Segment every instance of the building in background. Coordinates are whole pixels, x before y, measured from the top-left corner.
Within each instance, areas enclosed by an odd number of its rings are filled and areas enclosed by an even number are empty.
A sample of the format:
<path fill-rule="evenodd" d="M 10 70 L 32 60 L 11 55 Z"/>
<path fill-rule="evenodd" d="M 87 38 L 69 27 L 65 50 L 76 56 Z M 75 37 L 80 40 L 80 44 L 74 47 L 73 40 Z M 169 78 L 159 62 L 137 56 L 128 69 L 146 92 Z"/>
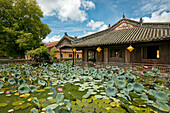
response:
<path fill-rule="evenodd" d="M 78 50 L 82 50 L 82 60 L 85 62 L 93 62 L 97 63 L 97 62 L 105 64 L 111 64 L 111 62 L 114 66 L 116 63 L 137 63 L 142 64 L 140 63 L 151 64 L 170 64 L 170 22 L 152 22 L 144 23 L 142 19 L 142 18 L 138 21 L 130 20 L 132 19 L 125 18 L 124 14 L 123 13 L 123 18 L 116 23 L 112 26 L 109 26 L 108 29 L 89 35 L 79 38 L 77 38 L 72 46 Z"/>

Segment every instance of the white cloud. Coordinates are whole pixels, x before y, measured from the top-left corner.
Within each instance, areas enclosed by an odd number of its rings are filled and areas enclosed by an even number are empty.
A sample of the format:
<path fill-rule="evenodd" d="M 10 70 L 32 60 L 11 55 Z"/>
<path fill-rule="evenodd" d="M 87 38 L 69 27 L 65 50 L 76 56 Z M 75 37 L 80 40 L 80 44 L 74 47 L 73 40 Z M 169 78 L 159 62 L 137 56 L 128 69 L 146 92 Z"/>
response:
<path fill-rule="evenodd" d="M 94 33 L 96 32 L 88 32 L 84 31 L 84 36 L 89 35 Z"/>
<path fill-rule="evenodd" d="M 93 29 L 91 30 L 96 30 L 96 29 L 101 27 L 104 23 L 103 21 L 98 21 L 94 22 L 94 20 L 92 20 L 86 24 L 87 27 L 91 27 Z"/>
<path fill-rule="evenodd" d="M 141 8 L 139 8 L 139 10 L 134 11 L 138 14 L 143 14 L 144 15 L 152 13 L 161 9 L 163 9 L 167 11 L 170 11 L 169 5 L 170 7 L 170 0 L 142 0 L 140 3 Z"/>
<path fill-rule="evenodd" d="M 147 17 L 143 17 L 144 22 L 169 22 L 170 20 L 170 12 L 163 11 L 163 9 L 161 9 L 152 13 L 151 18 Z M 139 21 L 139 18 L 134 18 L 136 19 L 131 18 L 134 20 Z"/>
<path fill-rule="evenodd" d="M 104 25 L 100 27 L 98 31 L 100 31 L 104 30 L 108 28 L 108 25 L 104 24 Z"/>
<path fill-rule="evenodd" d="M 61 37 L 60 35 L 54 35 L 54 36 L 50 38 L 48 37 L 46 37 L 43 41 L 42 39 L 43 43 L 45 43 L 51 42 L 58 41 L 62 38 Z"/>
<path fill-rule="evenodd" d="M 61 21 L 66 21 L 70 19 L 71 20 L 80 21 L 82 22 L 86 20 L 87 18 L 87 12 L 86 14 L 85 10 L 89 10 L 90 9 L 95 8 L 95 4 L 91 1 L 81 0 L 37 0 L 37 1 L 41 8 L 44 13 L 44 16 L 52 16 L 56 15 Z"/>

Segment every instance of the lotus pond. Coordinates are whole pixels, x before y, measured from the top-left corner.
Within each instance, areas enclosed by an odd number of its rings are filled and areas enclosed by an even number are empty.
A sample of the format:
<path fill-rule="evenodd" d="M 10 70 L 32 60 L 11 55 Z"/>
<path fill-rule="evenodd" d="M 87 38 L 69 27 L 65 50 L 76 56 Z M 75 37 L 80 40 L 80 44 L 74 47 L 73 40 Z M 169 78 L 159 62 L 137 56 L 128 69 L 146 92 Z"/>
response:
<path fill-rule="evenodd" d="M 0 69 L 0 112 L 4 113 L 8 112 L 23 113 L 23 112 L 28 113 L 30 112 L 35 113 L 65 113 L 69 112 L 74 113 L 127 113 L 160 113 L 168 113 L 170 110 L 170 103 L 169 99 L 170 95 L 170 90 L 165 85 L 168 81 L 163 81 L 158 79 L 160 71 L 153 67 L 151 71 L 142 70 L 148 66 L 142 67 L 140 74 L 136 74 L 132 71 L 131 67 L 124 68 L 119 68 L 116 66 L 106 66 L 106 68 L 101 68 L 97 69 L 94 67 L 87 67 L 83 69 L 79 67 L 72 67 L 70 62 L 64 62 L 62 63 L 57 63 L 49 64 L 45 63 L 38 66 L 34 67 L 29 64 L 11 64 L 3 65 Z"/>

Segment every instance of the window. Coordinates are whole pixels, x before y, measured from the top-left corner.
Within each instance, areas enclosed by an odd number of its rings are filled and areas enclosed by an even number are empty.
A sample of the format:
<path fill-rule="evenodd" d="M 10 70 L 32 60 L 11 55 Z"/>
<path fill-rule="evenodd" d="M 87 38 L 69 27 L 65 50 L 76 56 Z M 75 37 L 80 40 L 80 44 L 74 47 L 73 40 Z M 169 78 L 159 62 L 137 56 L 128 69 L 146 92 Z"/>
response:
<path fill-rule="evenodd" d="M 72 54 L 69 54 L 69 57 L 72 57 Z"/>
<path fill-rule="evenodd" d="M 160 57 L 160 55 L 159 46 L 146 46 L 148 47 L 144 47 L 143 50 L 143 58 L 146 59 L 159 59 Z"/>
<path fill-rule="evenodd" d="M 88 61 L 95 61 L 95 50 L 89 50 L 88 53 Z"/>
<path fill-rule="evenodd" d="M 79 58 L 79 54 L 77 54 L 77 58 Z"/>
<path fill-rule="evenodd" d="M 110 57 L 122 57 L 122 53 L 121 49 L 117 48 L 119 49 L 115 48 L 117 49 L 111 49 L 110 52 Z"/>

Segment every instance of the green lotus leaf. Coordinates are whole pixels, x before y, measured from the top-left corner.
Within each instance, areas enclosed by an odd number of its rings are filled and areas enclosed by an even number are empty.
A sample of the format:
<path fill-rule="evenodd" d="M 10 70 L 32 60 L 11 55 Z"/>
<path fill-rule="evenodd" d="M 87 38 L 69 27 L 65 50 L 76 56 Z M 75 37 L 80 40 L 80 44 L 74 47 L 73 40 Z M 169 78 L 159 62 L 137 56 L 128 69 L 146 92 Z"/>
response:
<path fill-rule="evenodd" d="M 120 107 L 115 107 L 117 108 L 112 108 L 108 111 L 111 113 L 126 113 L 126 110 Z"/>
<path fill-rule="evenodd" d="M 140 93 L 144 90 L 144 86 L 140 83 L 136 82 L 133 84 L 134 90 L 135 91 L 139 93 Z"/>
<path fill-rule="evenodd" d="M 108 113 L 108 111 L 104 108 L 100 107 L 102 108 L 97 108 L 96 111 L 96 113 Z"/>
<path fill-rule="evenodd" d="M 58 93 L 56 97 L 56 103 L 59 104 L 62 100 L 63 102 L 64 97 L 63 93 Z"/>
<path fill-rule="evenodd" d="M 0 108 L 3 107 L 7 106 L 7 103 L 0 103 Z"/>
<path fill-rule="evenodd" d="M 134 98 L 133 101 L 136 105 L 144 105 L 146 102 L 147 101 L 140 98 Z"/>
<path fill-rule="evenodd" d="M 117 80 L 116 85 L 118 88 L 118 89 L 122 89 L 126 87 L 126 83 L 128 83 L 124 80 Z"/>
<path fill-rule="evenodd" d="M 48 100 L 50 103 L 55 103 L 56 101 L 56 99 L 52 99 Z"/>
<path fill-rule="evenodd" d="M 89 91 L 82 97 L 87 98 L 91 95 L 91 92 Z"/>
<path fill-rule="evenodd" d="M 32 104 L 28 103 L 26 103 L 19 106 L 21 107 L 19 108 L 23 109 L 27 108 Z"/>
<path fill-rule="evenodd" d="M 20 74 L 14 74 L 14 78 L 18 79 L 22 76 Z"/>
<path fill-rule="evenodd" d="M 170 111 L 170 108 L 165 102 L 157 100 L 156 102 L 159 106 L 160 107 L 164 109 L 164 111 Z"/>
<path fill-rule="evenodd" d="M 113 88 L 109 87 L 106 89 L 106 95 L 109 97 L 114 96 L 112 97 L 116 96 L 117 92 L 117 90 L 114 86 Z"/>
<path fill-rule="evenodd" d="M 124 89 L 119 92 L 123 93 L 126 97 L 127 96 L 130 101 L 131 99 L 129 95 L 129 91 L 126 89 Z"/>
<path fill-rule="evenodd" d="M 107 88 L 108 87 L 113 87 L 114 85 L 114 81 L 113 80 L 106 83 Z"/>
<path fill-rule="evenodd" d="M 11 104 L 14 106 L 18 106 L 24 103 L 26 101 L 16 101 Z"/>
<path fill-rule="evenodd" d="M 19 110 L 20 109 L 20 105 L 16 106 L 15 105 L 14 110 Z"/>
<path fill-rule="evenodd" d="M 129 96 L 132 98 L 140 98 L 141 96 L 141 94 L 138 94 L 134 92 L 129 92 Z"/>
<path fill-rule="evenodd" d="M 68 110 L 70 111 L 71 109 L 71 105 L 70 100 L 64 99 L 64 103 L 65 103 Z"/>
<path fill-rule="evenodd" d="M 4 84 L 1 80 L 0 83 L 0 90 L 4 85 Z"/>
<path fill-rule="evenodd" d="M 9 79 L 8 81 L 10 85 L 14 85 L 16 83 L 14 79 Z"/>
<path fill-rule="evenodd" d="M 33 81 L 37 80 L 37 76 L 32 76 L 34 77 L 31 77 L 32 82 Z"/>
<path fill-rule="evenodd" d="M 56 104 L 51 104 L 46 107 L 46 108 L 50 108 L 51 110 L 56 109 L 59 105 L 55 103 Z"/>
<path fill-rule="evenodd" d="M 117 66 L 112 66 L 112 69 L 115 70 L 119 67 Z"/>
<path fill-rule="evenodd" d="M 25 94 L 30 92 L 30 89 L 28 85 L 21 85 L 18 89 L 19 94 Z"/>
<path fill-rule="evenodd" d="M 168 95 L 163 91 L 155 91 L 153 96 L 159 101 L 163 101 L 167 102 L 169 99 Z"/>
<path fill-rule="evenodd" d="M 42 103 L 46 102 L 46 99 L 39 99 L 39 102 Z"/>
<path fill-rule="evenodd" d="M 29 85 L 30 87 L 31 92 L 33 92 L 37 90 L 37 87 L 33 85 Z"/>
<path fill-rule="evenodd" d="M 128 83 L 127 86 L 127 91 L 132 91 L 133 89 L 133 84 L 132 83 Z"/>
<path fill-rule="evenodd" d="M 83 113 L 87 113 L 92 112 L 93 113 L 94 112 L 94 108 L 90 107 L 83 107 L 82 110 Z"/>
<path fill-rule="evenodd" d="M 23 79 L 19 79 L 18 81 L 18 85 L 25 85 L 26 83 L 27 82 Z"/>
<path fill-rule="evenodd" d="M 38 90 L 35 91 L 39 93 L 41 92 L 44 92 L 46 90 L 42 89 L 40 89 Z"/>
<path fill-rule="evenodd" d="M 38 99 L 37 98 L 33 98 L 32 101 L 36 106 L 40 108 L 40 103 Z"/>
<path fill-rule="evenodd" d="M 120 68 L 119 71 L 119 75 L 123 74 L 125 71 L 123 68 Z"/>
<path fill-rule="evenodd" d="M 47 86 L 47 82 L 42 80 L 38 80 L 38 84 L 41 86 L 45 86 L 43 87 Z"/>
<path fill-rule="evenodd" d="M 8 81 L 8 77 L 4 77 L 1 79 L 5 82 Z"/>
<path fill-rule="evenodd" d="M 108 65 L 107 64 L 106 69 L 110 69 L 111 67 L 112 66 Z"/>
<path fill-rule="evenodd" d="M 117 80 L 126 80 L 126 76 L 122 75 L 124 76 L 117 76 Z"/>
<path fill-rule="evenodd" d="M 126 72 L 128 73 L 132 72 L 132 68 L 131 67 L 127 67 L 129 68 L 126 68 Z"/>
<path fill-rule="evenodd" d="M 89 74 L 89 70 L 85 69 L 87 70 L 84 70 L 84 74 L 87 75 Z"/>
<path fill-rule="evenodd" d="M 142 94 L 141 97 L 141 99 L 146 100 L 148 100 L 148 96 L 146 94 Z"/>
<path fill-rule="evenodd" d="M 137 113 L 137 111 L 133 110 L 133 108 L 127 104 L 122 103 L 123 108 L 126 108 L 128 112 L 129 113 Z"/>
<path fill-rule="evenodd" d="M 154 84 L 153 85 L 154 89 L 159 90 L 163 89 L 162 88 L 161 86 Z"/>
<path fill-rule="evenodd" d="M 148 74 L 152 76 L 157 76 L 152 72 L 151 71 L 147 72 Z"/>
<path fill-rule="evenodd" d="M 72 111 L 75 111 L 73 112 L 77 111 L 81 111 L 82 109 L 82 107 L 80 106 L 72 106 Z"/>
<path fill-rule="evenodd" d="M 48 103 L 42 103 L 41 106 L 42 107 L 44 108 L 48 106 Z"/>
<path fill-rule="evenodd" d="M 37 109 L 36 108 L 32 108 L 31 111 L 33 113 L 39 113 Z"/>
<path fill-rule="evenodd" d="M 130 73 L 127 73 L 126 76 L 128 78 L 128 82 L 132 83 L 136 80 L 136 76 Z"/>
<path fill-rule="evenodd" d="M 55 113 L 53 111 L 50 107 L 46 107 L 46 113 Z"/>

